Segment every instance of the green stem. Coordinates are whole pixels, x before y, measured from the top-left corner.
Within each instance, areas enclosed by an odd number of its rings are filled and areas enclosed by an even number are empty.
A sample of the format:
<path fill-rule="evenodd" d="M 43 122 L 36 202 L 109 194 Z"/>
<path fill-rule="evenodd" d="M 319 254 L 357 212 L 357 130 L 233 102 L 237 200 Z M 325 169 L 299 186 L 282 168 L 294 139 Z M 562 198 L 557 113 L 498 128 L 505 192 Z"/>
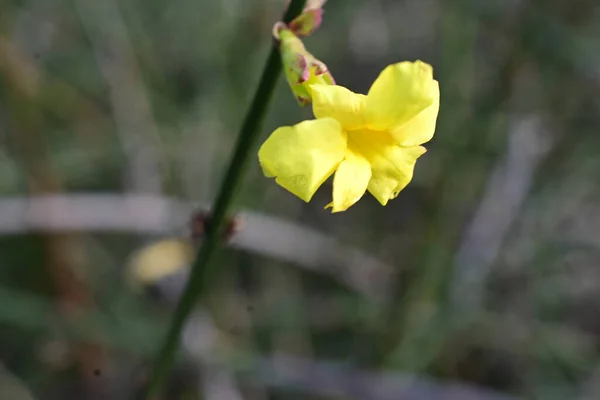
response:
<path fill-rule="evenodd" d="M 192 264 L 190 277 L 175 309 L 169 329 L 154 364 L 154 369 L 143 394 L 140 398 L 145 399 L 161 392 L 164 382 L 174 363 L 179 344 L 181 333 L 186 322 L 200 297 L 206 292 L 207 283 L 211 282 L 216 268 L 210 262 L 223 237 L 226 223 L 226 217 L 236 191 L 242 179 L 249 154 L 253 152 L 254 144 L 259 136 L 262 123 L 282 69 L 277 46 L 273 44 L 258 86 L 250 107 L 246 115 L 239 133 L 235 149 L 215 202 L 214 209 L 208 225 L 203 242 Z M 282 20 L 287 23 L 300 14 L 305 4 L 305 0 L 292 0 Z"/>

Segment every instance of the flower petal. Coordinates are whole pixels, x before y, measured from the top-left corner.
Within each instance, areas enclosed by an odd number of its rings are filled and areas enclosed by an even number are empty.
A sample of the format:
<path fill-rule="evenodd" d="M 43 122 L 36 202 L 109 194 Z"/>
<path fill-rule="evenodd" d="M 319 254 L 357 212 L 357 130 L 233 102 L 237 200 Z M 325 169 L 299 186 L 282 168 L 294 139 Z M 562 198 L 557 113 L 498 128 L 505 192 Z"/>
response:
<path fill-rule="evenodd" d="M 416 161 L 420 156 L 426 152 L 425 148 L 421 146 L 403 147 L 396 145 L 390 134 L 383 132 L 364 131 L 352 132 L 349 139 L 359 148 L 362 155 L 368 160 L 371 165 L 372 175 L 368 185 L 368 190 L 382 205 L 386 205 L 389 200 L 395 198 L 402 189 L 411 181 Z"/>
<path fill-rule="evenodd" d="M 362 129 L 365 125 L 363 111 L 364 103 L 366 96 L 354 93 L 346 88 L 338 85 L 326 85 L 316 84 L 310 86 L 313 104 L 313 113 L 316 118 L 323 118 L 330 117 L 336 119 L 342 126 L 346 130 Z"/>
<path fill-rule="evenodd" d="M 325 119 L 304 121 L 292 127 L 283 127 L 276 129 L 260 148 L 258 154 L 259 160 L 264 173 L 268 177 L 276 177 L 276 182 L 280 185 L 305 201 L 308 202 L 322 183 L 332 174 L 344 157 L 347 138 L 339 123 L 335 120 L 330 118 Z"/>
<path fill-rule="evenodd" d="M 391 65 L 385 68 L 370 88 L 365 104 L 364 113 L 368 129 L 379 131 L 388 131 L 392 132 L 400 128 L 424 110 L 435 103 L 437 93 L 439 98 L 439 91 L 437 83 L 433 78 L 433 71 L 431 66 L 421 61 L 413 62 L 403 62 Z M 401 131 L 397 137 L 403 138 Z"/>
<path fill-rule="evenodd" d="M 353 148 L 350 142 L 344 160 L 340 164 L 334 176 L 333 185 L 333 202 L 325 208 L 332 206 L 332 213 L 344 211 L 357 202 L 365 193 L 371 177 L 371 169 L 369 161 Z"/>
<path fill-rule="evenodd" d="M 439 108 L 439 86 L 437 81 L 433 81 L 434 83 L 430 89 L 434 99 L 434 102 L 404 124 L 397 127 L 390 132 L 397 144 L 403 146 L 407 147 L 419 145 L 428 142 L 434 135 Z"/>

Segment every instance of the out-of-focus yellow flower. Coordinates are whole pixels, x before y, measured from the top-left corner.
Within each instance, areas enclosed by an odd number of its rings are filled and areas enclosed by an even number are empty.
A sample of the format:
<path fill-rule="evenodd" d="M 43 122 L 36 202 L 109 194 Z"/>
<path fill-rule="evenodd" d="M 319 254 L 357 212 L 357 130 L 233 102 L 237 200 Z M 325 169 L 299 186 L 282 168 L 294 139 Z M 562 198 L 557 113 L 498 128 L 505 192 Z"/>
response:
<path fill-rule="evenodd" d="M 194 250 L 192 243 L 181 239 L 170 238 L 158 241 L 144 247 L 132 254 L 127 264 L 127 273 L 128 279 L 132 286 L 136 288 L 144 288 L 156 284 L 165 278 L 186 269 L 193 258 Z"/>
<path fill-rule="evenodd" d="M 356 94 L 341 86 L 314 84 L 310 86 L 315 120 L 304 121 L 292 127 L 281 127 L 274 131 L 261 147 L 258 154 L 260 163 L 266 177 L 274 177 L 277 183 L 303 200 L 308 202 L 323 182 L 335 172 L 333 183 L 333 201 L 326 207 L 332 207 L 333 212 L 345 211 L 360 199 L 367 190 L 383 205 L 395 197 L 411 181 L 416 160 L 427 150 L 420 145 L 430 140 L 434 134 L 439 107 L 439 87 L 430 65 L 420 61 L 399 63 L 386 67 L 372 85 L 367 95 Z"/>

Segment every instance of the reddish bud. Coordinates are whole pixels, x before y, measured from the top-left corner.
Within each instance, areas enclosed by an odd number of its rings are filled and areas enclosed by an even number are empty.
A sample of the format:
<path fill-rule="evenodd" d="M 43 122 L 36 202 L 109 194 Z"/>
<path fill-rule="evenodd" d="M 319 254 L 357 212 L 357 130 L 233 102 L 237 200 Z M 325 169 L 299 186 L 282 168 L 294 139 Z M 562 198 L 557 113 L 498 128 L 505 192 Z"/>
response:
<path fill-rule="evenodd" d="M 288 28 L 295 34 L 299 37 L 304 37 L 308 36 L 314 32 L 321 25 L 323 13 L 323 9 L 317 8 L 319 9 L 311 9 L 304 12 L 299 16 L 289 23 Z"/>

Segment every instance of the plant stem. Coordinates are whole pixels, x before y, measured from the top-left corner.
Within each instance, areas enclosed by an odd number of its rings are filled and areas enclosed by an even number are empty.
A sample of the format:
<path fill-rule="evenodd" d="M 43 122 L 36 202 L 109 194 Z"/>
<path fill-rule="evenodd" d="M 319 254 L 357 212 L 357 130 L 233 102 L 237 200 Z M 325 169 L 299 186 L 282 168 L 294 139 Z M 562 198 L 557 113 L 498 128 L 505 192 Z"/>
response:
<path fill-rule="evenodd" d="M 275 43 L 271 49 L 251 105 L 245 117 L 239 133 L 235 149 L 215 202 L 213 211 L 208 224 L 203 242 L 198 251 L 191 267 L 191 273 L 183 293 L 178 302 L 171 321 L 168 332 L 161 347 L 154 365 L 154 369 L 144 392 L 140 398 L 145 399 L 161 392 L 164 382 L 174 363 L 179 344 L 181 333 L 186 322 L 198 300 L 206 291 L 207 285 L 212 279 L 216 268 L 210 262 L 223 237 L 227 213 L 244 173 L 249 154 L 253 152 L 254 145 L 259 135 L 261 126 L 282 68 L 277 47 Z M 306 0 L 292 0 L 282 20 L 287 23 L 301 13 Z"/>

